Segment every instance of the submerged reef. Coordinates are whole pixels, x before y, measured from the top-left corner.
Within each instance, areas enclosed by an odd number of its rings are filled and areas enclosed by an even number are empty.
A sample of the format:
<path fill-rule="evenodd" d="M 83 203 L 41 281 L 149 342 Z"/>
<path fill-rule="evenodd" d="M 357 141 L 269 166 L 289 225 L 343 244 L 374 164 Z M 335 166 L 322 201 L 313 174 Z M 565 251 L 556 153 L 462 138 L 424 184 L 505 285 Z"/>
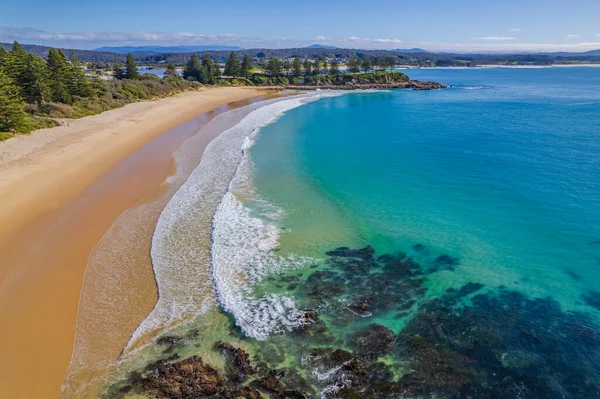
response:
<path fill-rule="evenodd" d="M 290 333 L 273 336 L 264 342 L 245 338 L 231 321 L 231 336 L 253 349 L 253 357 L 239 345 L 223 341 L 215 342 L 212 355 L 222 356 L 224 366 L 220 369 L 207 363 L 206 353 L 182 360 L 173 353 L 184 339 L 170 336 L 158 340 L 167 358 L 131 375 L 119 393 L 134 392 L 156 398 L 318 398 L 585 398 L 600 397 L 600 325 L 592 314 L 564 311 L 553 298 L 533 298 L 502 287 L 490 291 L 483 284 L 472 282 L 434 297 L 428 295 L 426 286 L 429 274 L 460 269 L 460 260 L 447 254 L 432 254 L 421 244 L 412 250 L 427 257 L 430 263 L 421 265 L 403 253 L 378 255 L 371 246 L 360 249 L 340 248 L 327 252 L 327 259 L 320 265 L 270 279 L 268 283 L 293 295 L 301 308 L 305 309 L 306 324 Z M 592 308 L 598 305 L 598 294 L 590 292 L 582 297 Z"/>

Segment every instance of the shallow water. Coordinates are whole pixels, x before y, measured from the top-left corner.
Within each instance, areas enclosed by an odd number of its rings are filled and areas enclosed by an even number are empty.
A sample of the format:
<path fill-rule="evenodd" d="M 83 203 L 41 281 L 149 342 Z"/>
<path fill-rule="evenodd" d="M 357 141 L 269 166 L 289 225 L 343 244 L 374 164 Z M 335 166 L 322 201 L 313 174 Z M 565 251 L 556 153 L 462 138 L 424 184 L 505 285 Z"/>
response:
<path fill-rule="evenodd" d="M 410 70 L 412 79 L 436 80 L 454 87 L 436 92 L 399 91 L 349 94 L 326 98 L 288 109 L 283 117 L 238 144 L 237 169 L 213 220 L 211 271 L 222 309 L 215 309 L 218 328 L 204 324 L 203 350 L 185 351 L 214 359 L 216 367 L 228 367 L 207 341 L 223 339 L 241 346 L 251 355 L 258 372 L 249 378 L 250 384 L 267 394 L 282 396 L 264 381 L 274 374 L 285 388 L 320 397 L 540 397 L 594 397 L 600 395 L 600 273 L 600 140 L 600 74 L 592 68 L 561 69 Z M 187 244 L 176 249 L 183 255 L 195 250 Z M 157 359 L 173 355 L 171 349 Z"/>

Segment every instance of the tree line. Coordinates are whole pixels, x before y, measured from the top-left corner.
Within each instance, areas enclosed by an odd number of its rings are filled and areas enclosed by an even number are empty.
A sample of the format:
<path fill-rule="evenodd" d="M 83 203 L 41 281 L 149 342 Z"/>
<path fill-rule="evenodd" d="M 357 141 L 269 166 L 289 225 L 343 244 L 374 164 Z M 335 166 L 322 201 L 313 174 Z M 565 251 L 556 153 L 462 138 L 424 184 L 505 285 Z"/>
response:
<path fill-rule="evenodd" d="M 62 50 L 51 49 L 46 60 L 41 57 L 25 51 L 16 41 L 9 52 L 4 47 L 0 47 L 0 131 L 26 131 L 30 127 L 24 103 L 39 104 L 50 101 L 68 104 L 73 104 L 74 98 L 79 97 L 91 97 L 94 92 L 90 83 L 82 69 L 75 53 L 71 53 L 71 58 L 69 62 Z"/>
<path fill-rule="evenodd" d="M 0 141 L 9 138 L 14 133 L 25 133 L 37 128 L 55 126 L 55 118 L 75 118 L 95 114 L 143 99 L 162 97 L 182 91 L 195 89 L 200 86 L 192 82 L 188 82 L 178 75 L 174 65 L 170 64 L 165 78 L 161 79 L 154 75 L 139 73 L 133 56 L 128 53 L 124 66 L 116 56 L 112 66 L 113 81 L 86 75 L 85 67 L 78 59 L 76 51 L 72 51 L 69 60 L 62 50 L 50 48 L 46 59 L 26 51 L 18 42 L 14 42 L 10 51 L 0 46 Z"/>
<path fill-rule="evenodd" d="M 325 74 L 336 75 L 340 73 L 340 63 L 336 57 L 328 61 L 324 56 L 312 61 L 307 58 L 302 59 L 296 55 L 293 60 L 287 59 L 282 60 L 274 56 L 267 60 L 263 60 L 258 66 L 264 74 L 270 77 L 285 76 L 293 77 L 327 75 Z M 397 58 L 362 57 L 355 56 L 348 59 L 347 68 L 350 73 L 377 71 L 395 67 L 397 63 Z M 226 61 L 223 73 L 224 76 L 236 78 L 240 77 L 251 78 L 254 68 L 248 55 L 244 55 L 242 60 L 232 51 Z M 208 83 L 205 77 L 210 75 L 208 66 L 204 71 L 199 72 L 204 65 L 211 65 L 211 58 L 205 55 L 201 66 L 197 56 L 194 56 L 187 62 L 184 77 L 188 78 L 192 77 L 201 82 Z"/>

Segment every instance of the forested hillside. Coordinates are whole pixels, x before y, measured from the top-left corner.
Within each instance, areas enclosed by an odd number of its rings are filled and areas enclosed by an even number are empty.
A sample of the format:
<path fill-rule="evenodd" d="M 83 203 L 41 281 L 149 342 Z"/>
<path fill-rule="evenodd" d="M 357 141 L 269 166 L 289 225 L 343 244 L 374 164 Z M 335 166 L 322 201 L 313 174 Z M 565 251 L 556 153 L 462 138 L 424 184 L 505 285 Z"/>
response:
<path fill-rule="evenodd" d="M 118 58 L 114 60 L 112 77 L 103 78 L 103 76 L 87 74 L 85 68 L 79 60 L 77 52 L 73 51 L 69 60 L 62 50 L 50 49 L 46 58 L 27 51 L 15 41 L 9 50 L 0 46 L 0 141 L 12 137 L 14 133 L 27 133 L 34 129 L 57 125 L 56 119 L 65 118 L 76 118 L 98 113 L 140 100 L 163 97 L 201 87 L 199 83 L 185 80 L 176 73 L 168 74 L 163 80 L 154 75 L 140 75 L 133 57 L 129 54 L 124 67 Z"/>

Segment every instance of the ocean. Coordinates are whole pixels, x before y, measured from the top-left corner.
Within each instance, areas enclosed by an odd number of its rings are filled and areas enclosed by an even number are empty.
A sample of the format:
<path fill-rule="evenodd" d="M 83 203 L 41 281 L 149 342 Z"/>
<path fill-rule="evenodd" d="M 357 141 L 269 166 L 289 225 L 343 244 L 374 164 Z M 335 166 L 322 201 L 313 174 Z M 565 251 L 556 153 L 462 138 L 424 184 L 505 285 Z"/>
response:
<path fill-rule="evenodd" d="M 156 344 L 145 349 L 144 362 L 198 355 L 223 373 L 231 393 L 245 384 L 275 397 L 307 397 L 588 398 L 600 396 L 600 69 L 582 68 L 423 69 L 406 71 L 412 79 L 437 81 L 453 87 L 437 91 L 320 92 L 274 101 L 258 109 L 212 143 L 199 166 L 162 212 L 153 241 L 152 256 L 161 298 L 158 306 L 142 327 L 170 326 Z M 122 377 L 109 390 L 137 389 L 163 372 L 155 362 L 153 376 Z M 197 238 L 210 235 L 210 248 L 194 246 Z M 252 366 L 241 369 L 238 350 L 243 350 Z M 206 223 L 207 214 L 214 214 L 211 223 Z"/>

